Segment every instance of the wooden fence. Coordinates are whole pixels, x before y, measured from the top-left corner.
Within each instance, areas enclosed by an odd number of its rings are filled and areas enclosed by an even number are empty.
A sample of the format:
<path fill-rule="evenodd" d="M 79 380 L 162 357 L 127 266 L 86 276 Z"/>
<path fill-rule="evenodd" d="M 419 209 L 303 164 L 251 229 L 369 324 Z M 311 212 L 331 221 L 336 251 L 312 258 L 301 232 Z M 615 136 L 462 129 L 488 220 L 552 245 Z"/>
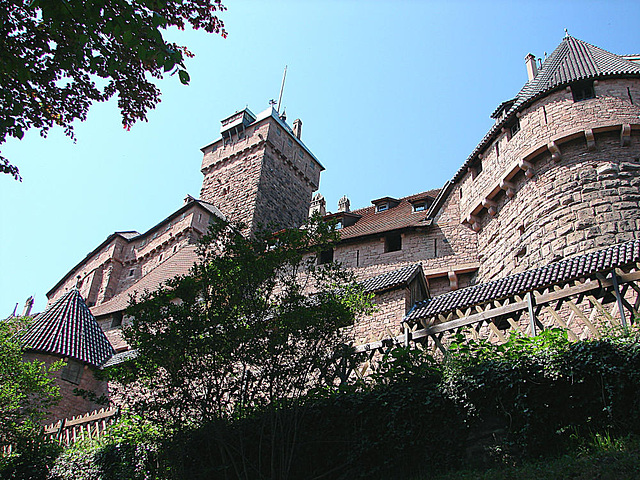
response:
<path fill-rule="evenodd" d="M 118 412 L 118 408 L 102 408 L 102 409 L 58 421 L 49 425 L 45 426 L 45 436 L 49 438 L 54 439 L 64 445 L 69 445 L 77 441 L 87 438 L 97 438 L 103 435 L 108 426 L 114 423 L 117 417 Z"/>

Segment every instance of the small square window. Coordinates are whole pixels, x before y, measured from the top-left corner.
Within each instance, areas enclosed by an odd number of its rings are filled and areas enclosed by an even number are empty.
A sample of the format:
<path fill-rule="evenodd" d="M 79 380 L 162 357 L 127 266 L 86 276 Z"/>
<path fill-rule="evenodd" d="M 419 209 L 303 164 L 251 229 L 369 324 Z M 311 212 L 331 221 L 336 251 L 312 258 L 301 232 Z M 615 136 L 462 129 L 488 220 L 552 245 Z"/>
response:
<path fill-rule="evenodd" d="M 588 81 L 586 82 L 579 82 L 571 85 L 571 90 L 574 102 L 577 102 L 589 99 L 595 98 L 595 93 L 593 85 L 593 81 Z"/>
<path fill-rule="evenodd" d="M 69 383 L 79 384 L 82 376 L 83 370 L 83 365 L 79 362 L 69 359 L 67 364 L 61 371 L 61 378 L 66 381 L 71 382 Z"/>
<path fill-rule="evenodd" d="M 289 147 L 293 146 L 292 145 L 292 140 L 290 139 L 289 138 L 287 142 Z"/>
<path fill-rule="evenodd" d="M 382 212 L 388 210 L 389 206 L 388 202 L 384 202 L 386 203 L 381 203 L 376 205 L 376 212 Z"/>
<path fill-rule="evenodd" d="M 322 265 L 327 264 L 333 262 L 334 255 L 334 251 L 333 249 L 329 249 L 321 252 L 318 254 L 317 261 L 318 265 Z"/>
<path fill-rule="evenodd" d="M 394 234 L 390 234 L 385 237 L 385 253 L 399 251 L 402 249 L 402 238 L 401 234 L 398 233 Z"/>
<path fill-rule="evenodd" d="M 123 313 L 121 312 L 117 312 L 113 315 L 111 325 L 112 328 L 117 327 L 122 325 Z"/>

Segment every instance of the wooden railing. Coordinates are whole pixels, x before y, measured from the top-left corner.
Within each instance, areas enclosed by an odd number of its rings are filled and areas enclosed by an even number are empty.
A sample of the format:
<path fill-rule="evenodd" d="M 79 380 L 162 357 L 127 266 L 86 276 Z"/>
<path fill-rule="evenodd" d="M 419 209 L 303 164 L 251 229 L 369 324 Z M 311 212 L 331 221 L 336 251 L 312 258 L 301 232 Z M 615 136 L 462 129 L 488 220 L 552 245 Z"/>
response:
<path fill-rule="evenodd" d="M 640 316 L 640 263 L 629 272 L 616 269 L 605 276 L 598 274 L 591 277 L 553 286 L 500 300 L 492 300 L 466 309 L 422 319 L 410 328 L 406 325 L 404 334 L 357 346 L 355 351 L 368 357 L 364 363 L 348 371 L 343 375 L 364 377 L 379 358 L 397 345 L 414 345 L 446 356 L 448 344 L 454 334 L 461 333 L 476 339 L 483 338 L 496 343 L 504 343 L 511 332 L 527 335 L 534 335 L 545 328 L 559 328 L 567 331 L 568 338 L 574 341 L 583 338 L 600 338 L 605 331 L 614 328 L 625 328 Z"/>
<path fill-rule="evenodd" d="M 97 438 L 103 435 L 108 426 L 114 423 L 119 409 L 113 408 L 105 408 L 70 418 L 64 419 L 46 426 L 45 427 L 45 436 L 49 438 L 54 439 L 64 445 L 69 445 L 79 440 L 86 439 Z"/>

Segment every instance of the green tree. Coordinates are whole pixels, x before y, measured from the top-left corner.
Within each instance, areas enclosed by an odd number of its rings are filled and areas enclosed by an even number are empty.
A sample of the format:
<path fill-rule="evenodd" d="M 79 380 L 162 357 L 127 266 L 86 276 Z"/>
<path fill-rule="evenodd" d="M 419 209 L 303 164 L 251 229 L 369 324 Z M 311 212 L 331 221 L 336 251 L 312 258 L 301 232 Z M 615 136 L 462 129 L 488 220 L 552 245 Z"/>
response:
<path fill-rule="evenodd" d="M 23 361 L 23 346 L 19 339 L 19 333 L 30 319 L 23 318 L 0 320 L 0 419 L 0 475 L 4 478 L 43 478 L 43 474 L 58 450 L 43 439 L 41 423 L 47 410 L 59 400 L 59 390 L 51 378 L 51 374 L 63 366 L 61 361 L 47 367 L 40 361 Z"/>
<path fill-rule="evenodd" d="M 127 129 L 138 120 L 146 120 L 146 113 L 158 103 L 160 94 L 153 81 L 167 72 L 177 74 L 182 84 L 190 81 L 183 60 L 193 55 L 184 47 L 164 40 L 161 31 L 173 26 L 183 30 L 187 25 L 226 37 L 223 23 L 215 14 L 225 9 L 219 0 L 0 0 L 0 145 L 9 137 L 22 138 L 26 130 L 37 127 L 43 136 L 55 125 L 61 126 L 69 137 L 73 137 L 73 120 L 85 120 L 91 103 L 106 101 L 117 93 L 123 124 Z M 18 168 L 0 155 L 0 172 L 20 178 Z"/>
<path fill-rule="evenodd" d="M 113 374 L 127 385 L 124 390 L 129 407 L 146 418 L 160 422 L 169 429 L 207 424 L 212 426 L 212 436 L 222 451 L 230 446 L 222 432 L 228 424 L 264 411 L 272 411 L 271 421 L 280 423 L 279 408 L 285 404 L 289 409 L 305 394 L 317 387 L 335 385 L 350 351 L 347 329 L 359 313 L 371 310 L 371 299 L 355 281 L 353 275 L 335 263 L 316 265 L 316 254 L 326 249 L 338 239 L 335 229 L 317 219 L 301 229 L 282 230 L 276 233 L 261 233 L 252 238 L 243 236 L 239 227 L 220 221 L 212 225 L 199 250 L 201 261 L 195 265 L 190 275 L 176 278 L 158 290 L 134 299 L 126 312 L 134 319 L 125 330 L 127 340 L 138 352 L 137 358 Z M 295 431 L 300 419 L 288 415 L 287 424 L 269 428 L 295 437 Z M 249 467 L 234 465 L 237 473 Z M 235 453 L 228 452 L 227 458 L 235 457 Z"/>

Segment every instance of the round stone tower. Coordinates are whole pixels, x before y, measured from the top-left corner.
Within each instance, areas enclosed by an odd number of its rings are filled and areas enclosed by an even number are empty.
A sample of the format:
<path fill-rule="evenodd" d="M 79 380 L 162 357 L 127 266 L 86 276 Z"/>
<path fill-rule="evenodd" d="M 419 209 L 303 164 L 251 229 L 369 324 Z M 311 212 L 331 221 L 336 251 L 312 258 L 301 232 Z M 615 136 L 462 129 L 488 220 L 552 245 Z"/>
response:
<path fill-rule="evenodd" d="M 454 177 L 454 186 L 459 192 L 461 221 L 477 233 L 480 268 L 477 281 L 493 279 L 505 271 L 516 272 L 543 265 L 560 258 L 640 237 L 640 65 L 627 58 L 613 54 L 567 35 L 558 47 L 538 69 L 533 54 L 526 57 L 529 80 L 515 98 L 502 103 L 493 114 L 496 123 Z"/>

